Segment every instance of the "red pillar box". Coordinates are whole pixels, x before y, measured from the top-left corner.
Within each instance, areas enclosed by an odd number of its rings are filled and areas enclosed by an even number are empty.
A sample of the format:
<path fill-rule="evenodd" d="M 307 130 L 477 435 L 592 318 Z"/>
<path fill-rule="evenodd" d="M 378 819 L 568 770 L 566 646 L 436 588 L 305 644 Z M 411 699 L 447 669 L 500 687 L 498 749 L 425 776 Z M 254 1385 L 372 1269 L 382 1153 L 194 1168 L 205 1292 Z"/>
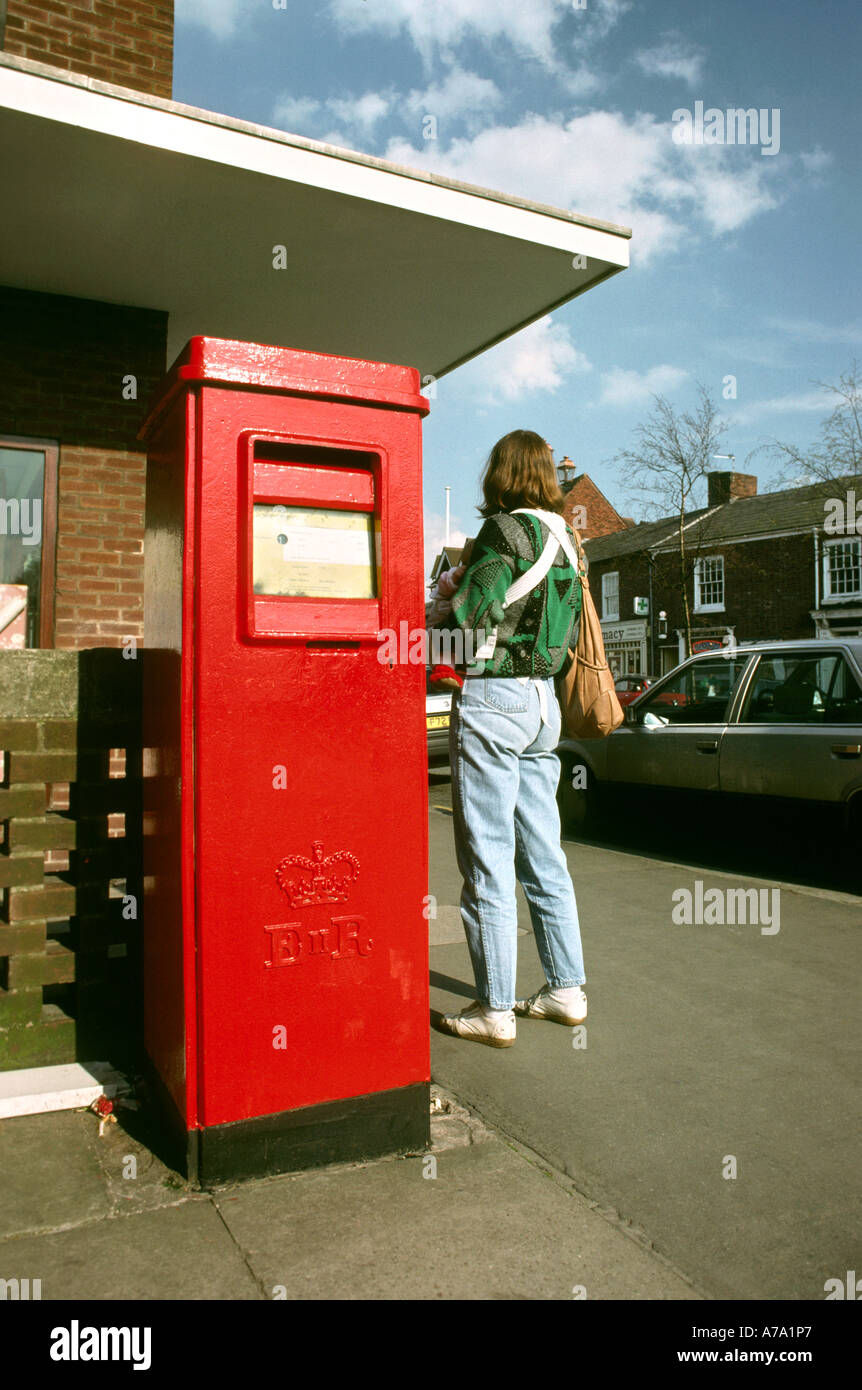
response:
<path fill-rule="evenodd" d="M 424 627 L 420 419 L 428 412 L 416 369 L 201 337 L 191 340 L 172 369 L 141 434 L 148 448 L 144 666 L 144 965 L 146 1050 L 188 1174 L 204 1183 L 426 1147 L 428 1142 L 427 769 L 423 663 L 382 661 L 381 632 Z"/>

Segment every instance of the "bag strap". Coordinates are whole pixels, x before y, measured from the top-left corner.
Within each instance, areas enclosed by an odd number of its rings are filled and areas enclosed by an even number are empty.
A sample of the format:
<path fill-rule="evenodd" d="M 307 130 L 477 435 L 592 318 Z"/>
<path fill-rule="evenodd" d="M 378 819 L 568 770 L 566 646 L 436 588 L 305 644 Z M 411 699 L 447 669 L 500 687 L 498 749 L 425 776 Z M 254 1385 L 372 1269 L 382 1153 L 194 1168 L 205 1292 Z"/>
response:
<path fill-rule="evenodd" d="M 530 592 L 540 584 L 552 567 L 560 546 L 554 535 L 549 537 L 539 558 L 527 571 L 508 588 L 502 603 L 502 608 L 506 608 Z"/>
<path fill-rule="evenodd" d="M 533 515 L 546 524 L 552 537 L 557 543 L 555 550 L 561 546 L 578 574 L 581 575 L 581 555 L 573 546 L 568 535 L 565 521 L 559 514 L 539 509 L 519 508 L 514 510 L 513 514 L 518 513 Z M 540 559 L 539 564 L 544 559 L 547 545 Z M 527 571 L 527 575 L 523 576 L 521 582 L 528 577 L 531 571 Z"/>

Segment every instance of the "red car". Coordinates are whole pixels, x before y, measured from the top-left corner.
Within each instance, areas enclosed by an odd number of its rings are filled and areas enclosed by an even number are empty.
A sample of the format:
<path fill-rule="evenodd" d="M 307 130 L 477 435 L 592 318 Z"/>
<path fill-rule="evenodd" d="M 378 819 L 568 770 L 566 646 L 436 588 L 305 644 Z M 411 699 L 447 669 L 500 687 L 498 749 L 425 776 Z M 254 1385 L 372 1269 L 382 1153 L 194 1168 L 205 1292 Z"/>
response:
<path fill-rule="evenodd" d="M 655 678 L 637 674 L 631 674 L 619 677 L 615 680 L 615 689 L 620 704 L 624 706 L 630 703 L 651 685 Z"/>

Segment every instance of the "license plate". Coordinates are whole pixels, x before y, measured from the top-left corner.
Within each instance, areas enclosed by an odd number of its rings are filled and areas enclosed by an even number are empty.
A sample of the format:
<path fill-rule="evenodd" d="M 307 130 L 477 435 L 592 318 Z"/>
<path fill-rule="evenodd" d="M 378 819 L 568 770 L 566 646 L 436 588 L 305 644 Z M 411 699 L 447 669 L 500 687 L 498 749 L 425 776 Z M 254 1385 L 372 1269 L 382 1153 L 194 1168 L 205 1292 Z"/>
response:
<path fill-rule="evenodd" d="M 426 726 L 428 730 L 448 727 L 449 723 L 449 714 L 431 715 L 426 716 Z"/>

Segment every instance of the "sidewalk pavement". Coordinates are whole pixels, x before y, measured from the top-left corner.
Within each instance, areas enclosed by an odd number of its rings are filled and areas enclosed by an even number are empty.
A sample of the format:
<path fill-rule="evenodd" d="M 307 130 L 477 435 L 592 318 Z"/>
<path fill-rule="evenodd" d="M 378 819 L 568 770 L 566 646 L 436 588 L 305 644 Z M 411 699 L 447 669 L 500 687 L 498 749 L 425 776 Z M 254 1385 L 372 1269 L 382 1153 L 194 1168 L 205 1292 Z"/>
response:
<path fill-rule="evenodd" d="M 146 1143 L 139 1112 L 122 1109 L 100 1138 L 98 1117 L 84 1110 L 19 1117 L 0 1121 L 0 1280 L 40 1279 L 42 1300 L 511 1300 L 697 1300 L 703 1296 L 637 1233 L 578 1193 L 566 1176 L 550 1170 L 533 1152 L 491 1131 L 450 1094 L 432 1087 L 432 1147 L 427 1154 L 344 1165 L 196 1191 L 159 1161 Z"/>

